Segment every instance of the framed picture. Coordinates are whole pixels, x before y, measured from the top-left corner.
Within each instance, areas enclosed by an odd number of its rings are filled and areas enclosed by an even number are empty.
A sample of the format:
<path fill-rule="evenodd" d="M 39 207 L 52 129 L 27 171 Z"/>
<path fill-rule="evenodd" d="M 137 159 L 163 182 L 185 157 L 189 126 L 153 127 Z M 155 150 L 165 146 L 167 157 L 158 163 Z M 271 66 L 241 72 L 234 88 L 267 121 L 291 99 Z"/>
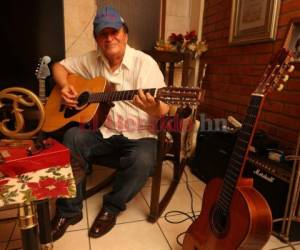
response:
<path fill-rule="evenodd" d="M 284 47 L 292 51 L 294 55 L 295 62 L 300 62 L 300 18 L 296 19 L 292 19 L 287 33 L 286 38 L 284 42 Z"/>
<path fill-rule="evenodd" d="M 231 25 L 230 29 L 229 44 L 245 44 L 256 43 L 266 41 L 270 41 L 275 40 L 277 30 L 277 26 L 280 8 L 281 0 L 233 0 L 232 2 Z"/>

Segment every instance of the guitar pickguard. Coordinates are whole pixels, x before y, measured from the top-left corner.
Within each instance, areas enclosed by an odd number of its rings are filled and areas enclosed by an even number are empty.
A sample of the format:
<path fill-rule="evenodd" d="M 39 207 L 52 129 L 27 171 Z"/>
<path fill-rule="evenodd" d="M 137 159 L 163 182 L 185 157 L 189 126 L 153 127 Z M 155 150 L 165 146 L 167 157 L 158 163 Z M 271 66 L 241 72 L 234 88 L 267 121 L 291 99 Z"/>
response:
<path fill-rule="evenodd" d="M 63 113 L 64 111 L 64 118 L 70 118 L 74 116 L 80 112 L 81 112 L 82 109 L 70 108 L 64 108 Z"/>

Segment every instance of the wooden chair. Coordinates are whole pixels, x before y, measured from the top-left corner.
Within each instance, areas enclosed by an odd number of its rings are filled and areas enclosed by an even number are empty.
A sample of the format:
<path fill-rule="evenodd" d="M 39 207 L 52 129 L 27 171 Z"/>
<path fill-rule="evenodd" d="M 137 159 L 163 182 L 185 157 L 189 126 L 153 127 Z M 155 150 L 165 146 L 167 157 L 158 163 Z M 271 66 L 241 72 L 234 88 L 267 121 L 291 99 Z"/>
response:
<path fill-rule="evenodd" d="M 170 114 L 160 120 L 157 126 L 158 126 L 157 158 L 157 162 L 152 178 L 150 205 L 150 212 L 147 219 L 151 222 L 156 222 L 163 212 L 169 203 L 177 187 L 183 172 L 185 165 L 185 161 L 181 159 L 180 153 L 181 151 L 181 133 L 180 129 L 172 129 L 172 131 L 168 131 L 168 128 L 174 128 L 175 124 L 179 124 L 179 120 L 187 116 L 190 110 L 186 108 L 183 109 L 179 108 L 174 114 Z M 181 53 L 167 52 L 157 53 L 156 51 L 148 52 L 159 64 L 164 75 L 168 79 L 167 82 L 168 86 L 173 85 L 174 79 L 174 63 L 183 61 L 182 85 L 187 85 L 188 79 L 188 71 L 189 55 Z M 171 161 L 173 164 L 173 175 L 168 189 L 162 197 L 160 193 L 163 162 L 167 160 Z M 115 173 L 112 174 L 92 188 L 86 190 L 85 197 L 87 198 L 96 193 L 109 184 L 113 180 Z M 97 159 L 93 162 L 97 163 Z"/>
<path fill-rule="evenodd" d="M 157 165 L 154 173 L 152 177 L 150 208 L 150 213 L 148 217 L 148 221 L 154 222 L 159 218 L 169 203 L 177 187 L 183 172 L 185 165 L 185 161 L 181 156 L 181 128 L 172 131 L 168 131 L 168 126 L 162 127 L 158 130 L 158 146 Z M 181 53 L 165 51 L 151 50 L 148 54 L 153 57 L 158 64 L 164 76 L 167 86 L 173 86 L 174 84 L 175 63 L 183 62 L 182 63 L 181 86 L 188 86 L 188 73 L 190 62 L 190 53 Z M 169 186 L 165 194 L 161 198 L 160 194 L 161 180 L 163 162 L 167 160 L 171 161 L 173 165 L 173 175 Z M 175 109 L 171 107 L 169 114 L 164 118 L 167 122 L 172 124 L 170 127 L 174 128 L 174 124 L 179 123 L 182 119 L 187 117 L 190 113 L 190 108 L 179 108 Z"/>
<path fill-rule="evenodd" d="M 183 53 L 167 51 L 159 51 L 154 49 L 150 51 L 146 51 L 146 53 L 153 57 L 157 62 L 165 78 L 165 80 L 168 86 L 174 86 L 174 82 L 175 64 L 178 63 L 182 62 L 181 86 L 188 86 L 188 76 L 191 57 L 191 54 L 187 53 Z"/>

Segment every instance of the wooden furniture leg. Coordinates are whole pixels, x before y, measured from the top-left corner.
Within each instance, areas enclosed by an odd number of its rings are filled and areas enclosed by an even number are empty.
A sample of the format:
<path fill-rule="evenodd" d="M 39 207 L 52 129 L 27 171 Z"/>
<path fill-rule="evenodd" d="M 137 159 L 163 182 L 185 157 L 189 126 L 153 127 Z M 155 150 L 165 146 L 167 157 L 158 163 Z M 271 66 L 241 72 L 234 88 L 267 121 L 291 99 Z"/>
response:
<path fill-rule="evenodd" d="M 27 203 L 25 204 L 20 206 L 19 209 L 19 216 L 18 216 L 20 231 L 21 229 L 21 234 L 23 249 L 26 250 L 39 250 L 38 228 L 36 212 L 35 205 L 32 203 Z"/>
<path fill-rule="evenodd" d="M 49 201 L 50 200 L 47 199 L 39 201 L 36 202 L 37 208 L 38 219 L 39 231 L 40 249 L 45 250 L 49 250 L 53 249 L 53 242 L 51 232 L 50 212 L 49 211 Z"/>

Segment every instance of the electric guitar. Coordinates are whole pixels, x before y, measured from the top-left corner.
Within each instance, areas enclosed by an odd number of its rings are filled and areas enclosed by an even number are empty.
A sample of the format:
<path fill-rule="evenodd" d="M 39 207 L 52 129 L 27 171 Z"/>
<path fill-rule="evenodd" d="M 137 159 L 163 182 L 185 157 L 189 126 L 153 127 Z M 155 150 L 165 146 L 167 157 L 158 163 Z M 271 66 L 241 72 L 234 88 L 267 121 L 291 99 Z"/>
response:
<path fill-rule="evenodd" d="M 74 74 L 70 74 L 68 77 L 68 81 L 75 89 L 79 95 L 77 99 L 78 103 L 76 108 L 68 108 L 63 102 L 60 93 L 60 87 L 56 85 L 52 91 L 45 106 L 45 110 L 46 118 L 43 126 L 42 131 L 47 132 L 51 132 L 61 128 L 71 122 L 86 123 L 90 121 L 98 111 L 99 108 L 105 107 L 105 115 L 100 119 L 102 124 L 105 120 L 108 110 L 106 105 L 115 101 L 132 100 L 139 90 L 115 91 L 105 92 L 106 88 L 106 81 L 103 77 L 99 77 L 89 80 Z M 197 105 L 200 95 L 200 88 L 172 87 L 165 87 L 158 89 L 154 88 L 142 90 L 148 92 L 157 99 L 169 104 L 184 105 Z"/>
<path fill-rule="evenodd" d="M 183 250 L 224 250 L 251 249 L 256 250 L 261 249 L 270 237 L 272 226 L 272 217 L 270 209 L 266 201 L 261 194 L 256 191 L 252 185 L 254 180 L 242 178 L 242 173 L 247 157 L 248 152 L 257 124 L 258 120 L 266 95 L 274 88 L 280 90 L 284 87 L 280 80 L 288 80 L 287 72 L 291 72 L 295 68 L 290 63 L 293 58 L 290 52 L 282 48 L 276 60 L 267 67 L 256 90 L 252 93 L 251 98 L 243 124 L 236 141 L 223 182 L 219 179 L 214 179 L 208 183 L 205 189 L 203 197 L 202 209 L 198 218 L 192 224 L 187 231 L 183 243 Z"/>
<path fill-rule="evenodd" d="M 45 80 L 49 75 L 50 77 L 50 70 L 48 66 L 48 65 L 51 61 L 51 58 L 48 56 L 42 56 L 44 57 L 40 58 L 39 63 L 36 69 L 35 74 L 39 82 L 39 97 L 42 103 L 45 104 L 47 100 L 46 95 L 46 89 Z"/>

